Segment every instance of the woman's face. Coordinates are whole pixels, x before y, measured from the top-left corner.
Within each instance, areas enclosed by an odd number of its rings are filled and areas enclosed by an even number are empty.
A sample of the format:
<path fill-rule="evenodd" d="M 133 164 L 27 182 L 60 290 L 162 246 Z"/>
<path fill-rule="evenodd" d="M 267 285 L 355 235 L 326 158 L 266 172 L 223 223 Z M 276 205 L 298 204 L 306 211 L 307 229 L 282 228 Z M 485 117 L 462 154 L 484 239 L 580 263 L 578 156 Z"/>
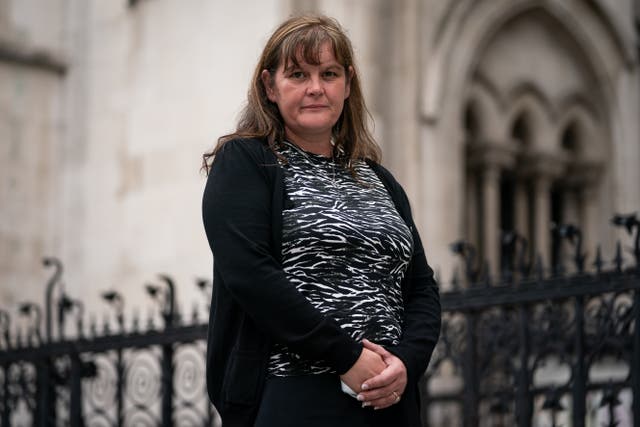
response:
<path fill-rule="evenodd" d="M 332 128 L 339 118 L 342 112 L 345 99 L 349 96 L 350 88 L 350 76 L 352 69 L 346 70 L 336 59 L 331 44 L 327 41 L 320 49 L 320 64 L 314 65 L 306 63 L 303 58 L 299 58 L 299 67 L 291 63 L 286 70 L 281 62 L 273 78 L 266 69 L 262 73 L 262 79 L 266 89 L 269 100 L 277 104 L 284 121 L 286 136 L 295 143 L 306 145 L 313 143 L 316 148 L 321 144 L 326 148 L 330 146 Z"/>

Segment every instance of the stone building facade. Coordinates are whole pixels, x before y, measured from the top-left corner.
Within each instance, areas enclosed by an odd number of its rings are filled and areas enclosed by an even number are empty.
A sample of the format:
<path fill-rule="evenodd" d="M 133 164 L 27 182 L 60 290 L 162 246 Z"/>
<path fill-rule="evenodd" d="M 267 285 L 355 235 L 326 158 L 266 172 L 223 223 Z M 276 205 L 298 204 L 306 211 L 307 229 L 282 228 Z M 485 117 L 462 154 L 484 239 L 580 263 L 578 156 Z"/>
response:
<path fill-rule="evenodd" d="M 199 172 L 200 155 L 231 129 L 240 109 L 254 63 L 268 34 L 281 19 L 295 12 L 318 11 L 336 17 L 348 31 L 354 43 L 377 136 L 383 148 L 385 162 L 408 190 L 431 263 L 436 267 L 444 288 L 456 263 L 447 245 L 461 237 L 474 244 L 495 275 L 500 269 L 500 230 L 514 229 L 529 240 L 535 252 L 550 266 L 563 252 L 550 238 L 549 223 L 571 222 L 582 227 L 589 256 L 598 242 L 609 253 L 614 245 L 608 223 L 614 212 L 640 211 L 640 140 L 639 1 L 629 0 L 266 0 L 255 1 L 163 0 L 0 0 L 0 307 L 10 309 L 23 299 L 40 302 L 48 273 L 41 265 L 42 256 L 55 255 L 64 262 L 66 292 L 81 297 L 99 311 L 99 291 L 113 287 L 126 293 L 129 304 L 144 306 L 142 285 L 161 271 L 175 276 L 181 302 L 188 305 L 197 295 L 192 283 L 198 277 L 209 277 L 211 260 L 200 220 L 200 199 L 205 177 Z"/>

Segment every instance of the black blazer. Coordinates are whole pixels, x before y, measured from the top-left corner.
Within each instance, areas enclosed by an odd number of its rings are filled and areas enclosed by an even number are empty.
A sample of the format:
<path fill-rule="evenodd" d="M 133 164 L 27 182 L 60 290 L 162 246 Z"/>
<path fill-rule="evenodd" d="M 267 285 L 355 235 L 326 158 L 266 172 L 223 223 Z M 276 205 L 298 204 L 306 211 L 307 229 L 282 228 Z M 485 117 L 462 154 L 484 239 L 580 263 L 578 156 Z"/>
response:
<path fill-rule="evenodd" d="M 262 140 L 246 139 L 227 142 L 215 158 L 203 194 L 203 220 L 206 233 L 214 257 L 213 280 L 214 284 L 209 322 L 206 371 L 209 397 L 221 416 L 224 426 L 249 426 L 253 424 L 260 402 L 272 342 L 281 342 L 306 358 L 323 361 L 340 374 L 349 370 L 362 352 L 362 344 L 354 340 L 331 318 L 320 313 L 287 280 L 281 264 L 282 211 L 287 199 L 284 187 L 284 175 L 275 155 Z M 403 334 L 399 345 L 387 348 L 405 363 L 409 383 L 401 402 L 411 425 L 419 425 L 419 395 L 416 384 L 426 368 L 439 335 L 441 313 L 437 286 L 426 260 L 419 236 L 412 219 L 408 200 L 402 188 L 388 171 L 378 164 L 369 163 L 389 192 L 399 212 L 413 233 L 414 253 L 402 284 L 404 307 Z"/>

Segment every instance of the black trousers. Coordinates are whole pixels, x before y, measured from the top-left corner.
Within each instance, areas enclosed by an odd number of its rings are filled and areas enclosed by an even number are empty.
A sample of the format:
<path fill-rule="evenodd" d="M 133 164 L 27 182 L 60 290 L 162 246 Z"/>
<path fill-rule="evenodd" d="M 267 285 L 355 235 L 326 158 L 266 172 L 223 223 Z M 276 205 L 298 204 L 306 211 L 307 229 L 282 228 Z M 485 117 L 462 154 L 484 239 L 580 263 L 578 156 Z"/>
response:
<path fill-rule="evenodd" d="M 255 427 L 403 427 L 408 425 L 401 405 L 393 405 L 387 409 L 375 410 L 370 407 L 362 408 L 362 403 L 341 391 L 339 377 L 333 373 L 292 377 L 272 377 L 267 379 L 256 421 Z"/>

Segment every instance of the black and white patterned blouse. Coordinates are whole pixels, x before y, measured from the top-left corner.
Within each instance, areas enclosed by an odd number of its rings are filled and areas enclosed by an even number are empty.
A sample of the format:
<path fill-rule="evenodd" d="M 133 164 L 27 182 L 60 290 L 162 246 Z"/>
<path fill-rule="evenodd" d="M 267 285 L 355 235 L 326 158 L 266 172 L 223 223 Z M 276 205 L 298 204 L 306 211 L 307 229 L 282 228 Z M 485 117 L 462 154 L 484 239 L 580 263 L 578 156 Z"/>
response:
<path fill-rule="evenodd" d="M 365 338 L 383 345 L 396 345 L 400 339 L 403 310 L 400 284 L 412 254 L 413 244 L 411 232 L 398 213 L 386 189 L 373 170 L 364 161 L 356 162 L 355 168 L 359 182 L 348 171 L 329 158 L 304 151 L 293 144 L 286 143 L 279 151 L 288 161 L 283 165 L 285 177 L 285 189 L 290 202 L 283 212 L 283 268 L 290 282 L 320 311 L 333 318 L 357 341 Z M 317 361 L 305 360 L 282 345 L 276 343 L 270 357 L 268 375 L 277 376 L 305 375 L 331 372 L 330 368 Z"/>

